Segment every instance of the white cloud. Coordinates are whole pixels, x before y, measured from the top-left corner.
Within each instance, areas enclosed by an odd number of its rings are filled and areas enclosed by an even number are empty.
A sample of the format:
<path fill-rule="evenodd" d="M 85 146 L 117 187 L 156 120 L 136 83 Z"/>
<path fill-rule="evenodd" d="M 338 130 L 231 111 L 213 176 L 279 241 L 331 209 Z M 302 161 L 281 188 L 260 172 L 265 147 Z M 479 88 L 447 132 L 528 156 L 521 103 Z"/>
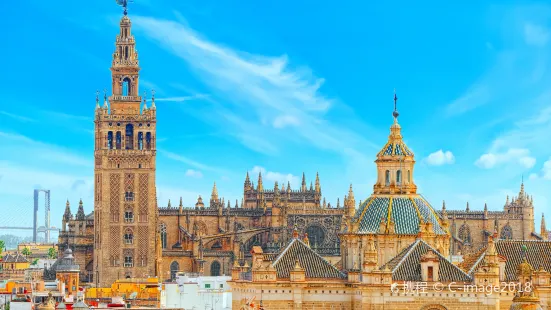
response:
<path fill-rule="evenodd" d="M 190 177 L 197 178 L 202 178 L 203 176 L 203 175 L 200 171 L 191 169 L 188 169 L 185 173 L 185 175 Z"/>
<path fill-rule="evenodd" d="M 427 163 L 430 165 L 438 166 L 448 164 L 452 164 L 456 161 L 455 160 L 453 153 L 450 151 L 445 151 L 445 152 L 441 149 L 431 154 L 426 158 Z"/>
<path fill-rule="evenodd" d="M 535 165 L 536 161 L 535 157 L 530 156 L 530 152 L 528 149 L 510 148 L 505 152 L 491 152 L 483 154 L 475 163 L 478 167 L 486 169 L 490 169 L 503 164 L 517 164 L 527 169 L 531 168 Z"/>
<path fill-rule="evenodd" d="M 27 122 L 33 122 L 34 120 L 30 118 L 23 116 L 19 115 L 4 111 L 0 111 L 0 115 L 3 115 L 20 121 Z"/>
<path fill-rule="evenodd" d="M 273 126 L 276 128 L 282 128 L 290 126 L 295 126 L 299 125 L 299 121 L 295 116 L 289 115 L 283 115 L 275 118 L 273 122 Z"/>
<path fill-rule="evenodd" d="M 298 176 L 291 174 L 286 174 L 278 172 L 268 171 L 264 168 L 259 166 L 255 166 L 251 171 L 250 177 L 252 181 L 256 183 L 256 179 L 255 176 L 262 172 L 262 177 L 263 181 L 270 181 L 275 183 L 277 181 L 280 187 L 284 184 L 287 186 L 288 181 L 292 187 L 296 187 L 300 185 L 301 181 Z"/>
<path fill-rule="evenodd" d="M 205 99 L 209 97 L 209 95 L 207 94 L 194 94 L 196 95 L 185 96 L 175 97 L 155 98 L 155 102 L 159 101 L 178 102 L 184 102 L 199 99 Z"/>
<path fill-rule="evenodd" d="M 551 157 L 546 161 L 545 161 L 539 173 L 534 173 L 530 174 L 529 179 L 533 180 L 542 178 L 543 179 L 547 180 L 551 180 Z"/>
<path fill-rule="evenodd" d="M 546 45 L 549 39 L 549 30 L 539 25 L 537 25 L 530 23 L 524 24 L 524 37 L 527 44 L 537 46 L 542 46 Z"/>
<path fill-rule="evenodd" d="M 354 124 L 355 129 L 343 127 L 343 122 L 328 121 L 323 117 L 333 108 L 346 108 L 343 104 L 325 96 L 320 90 L 324 82 L 323 78 L 315 77 L 309 68 L 291 66 L 288 56 L 272 57 L 247 53 L 229 48 L 203 38 L 184 22 L 177 22 L 155 18 L 134 16 L 136 27 L 169 51 L 182 59 L 210 89 L 211 96 L 207 101 L 212 105 L 185 105 L 186 112 L 216 126 L 223 126 L 226 135 L 234 138 L 253 151 L 275 156 L 291 142 L 300 145 L 307 145 L 337 153 L 346 157 L 345 148 L 354 148 L 361 154 L 365 154 L 365 148 L 374 146 L 362 136 L 356 133 L 357 129 L 365 132 L 370 129 L 357 127 L 367 127 L 359 118 L 355 118 L 350 110 L 346 116 L 347 124 Z"/>
<path fill-rule="evenodd" d="M 529 176 L 529 180 L 535 180 L 539 178 L 538 174 L 536 173 L 531 173 Z"/>

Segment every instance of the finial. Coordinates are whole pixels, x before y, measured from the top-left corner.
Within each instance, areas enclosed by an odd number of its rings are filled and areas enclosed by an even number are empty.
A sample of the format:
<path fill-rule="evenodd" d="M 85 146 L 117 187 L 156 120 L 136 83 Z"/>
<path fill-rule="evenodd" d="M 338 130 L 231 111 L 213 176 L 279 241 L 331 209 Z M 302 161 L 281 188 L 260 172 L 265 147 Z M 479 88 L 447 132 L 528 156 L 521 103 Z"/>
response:
<path fill-rule="evenodd" d="M 107 99 L 107 91 L 108 90 L 104 89 L 104 105 L 103 107 L 107 109 L 108 108 Z"/>
<path fill-rule="evenodd" d="M 398 111 L 397 110 L 397 102 L 398 98 L 396 93 L 396 89 L 394 89 L 394 107 L 393 116 L 397 122 L 397 119 L 399 115 Z"/>
<path fill-rule="evenodd" d="M 152 96 L 152 103 L 151 107 L 152 109 L 156 109 L 155 100 L 155 90 L 153 89 L 151 90 Z"/>
<path fill-rule="evenodd" d="M 442 211 L 446 210 L 446 207 L 445 200 L 443 200 L 442 210 L 444 210 Z"/>
<path fill-rule="evenodd" d="M 96 109 L 100 108 L 99 101 L 99 90 L 96 90 Z"/>
<path fill-rule="evenodd" d="M 127 13 L 127 10 L 128 2 L 130 2 L 133 0 L 116 0 L 117 4 L 123 7 L 123 13 L 126 17 Z"/>

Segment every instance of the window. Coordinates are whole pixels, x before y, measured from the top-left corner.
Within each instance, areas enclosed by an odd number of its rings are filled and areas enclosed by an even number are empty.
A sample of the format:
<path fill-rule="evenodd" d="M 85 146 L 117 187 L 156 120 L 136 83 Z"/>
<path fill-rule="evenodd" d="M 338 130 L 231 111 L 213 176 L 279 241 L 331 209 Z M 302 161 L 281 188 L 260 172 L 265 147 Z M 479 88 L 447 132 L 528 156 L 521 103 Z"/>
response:
<path fill-rule="evenodd" d="M 131 86 L 130 79 L 128 77 L 124 78 L 124 79 L 122 83 L 122 95 L 125 96 L 129 96 Z"/>
<path fill-rule="evenodd" d="M 151 148 L 151 134 L 152 133 L 148 132 L 146 134 L 146 143 L 145 148 L 148 150 L 152 149 Z"/>
<path fill-rule="evenodd" d="M 401 170 L 397 170 L 396 173 L 396 181 L 398 185 L 400 185 L 402 181 Z"/>
<path fill-rule="evenodd" d="M 107 137 L 107 145 L 108 149 L 113 149 L 113 132 L 111 131 L 109 131 Z"/>
<path fill-rule="evenodd" d="M 143 150 L 143 132 L 139 132 L 138 135 L 138 148 L 139 150 Z"/>
<path fill-rule="evenodd" d="M 221 267 L 219 262 L 215 261 L 214 260 L 211 264 L 211 266 L 210 270 L 211 276 L 220 276 L 220 271 Z"/>
<path fill-rule="evenodd" d="M 224 287 L 223 284 L 220 284 L 220 288 L 222 289 Z"/>
<path fill-rule="evenodd" d="M 125 233 L 124 236 L 124 240 L 125 244 L 133 244 L 133 234 L 132 230 L 128 229 Z"/>
<path fill-rule="evenodd" d="M 205 288 L 211 288 L 211 285 L 209 284 L 205 284 Z"/>
<path fill-rule="evenodd" d="M 161 238 L 161 244 L 163 249 L 166 249 L 167 245 L 167 231 L 166 224 L 162 223 L 160 228 Z"/>
<path fill-rule="evenodd" d="M 121 149 L 122 142 L 121 133 L 119 130 L 116 134 L 116 149 Z"/>
<path fill-rule="evenodd" d="M 134 201 L 134 193 L 132 192 L 125 192 L 125 201 Z"/>
<path fill-rule="evenodd" d="M 428 273 L 427 280 L 430 281 L 434 281 L 433 272 L 433 266 L 429 266 L 428 269 Z"/>
<path fill-rule="evenodd" d="M 131 211 L 125 211 L 125 222 L 130 223 L 134 222 L 133 212 Z"/>
<path fill-rule="evenodd" d="M 134 136 L 133 135 L 133 126 L 132 124 L 128 124 L 126 125 L 125 136 L 125 145 L 126 149 L 133 149 Z"/>
<path fill-rule="evenodd" d="M 386 170 L 385 175 L 385 185 L 388 186 L 390 185 L 390 171 L 388 170 Z"/>
<path fill-rule="evenodd" d="M 307 227 L 306 232 L 308 235 L 309 242 L 311 246 L 311 247 L 315 248 L 319 247 L 324 243 L 325 239 L 325 232 L 321 226 L 316 225 L 312 225 L 312 226 Z"/>
<path fill-rule="evenodd" d="M 133 260 L 132 256 L 125 256 L 124 267 L 133 267 Z"/>
<path fill-rule="evenodd" d="M 170 266 L 171 281 L 172 280 L 173 282 L 176 278 L 176 273 L 177 273 L 179 269 L 179 265 L 178 262 L 174 261 L 173 261 Z"/>

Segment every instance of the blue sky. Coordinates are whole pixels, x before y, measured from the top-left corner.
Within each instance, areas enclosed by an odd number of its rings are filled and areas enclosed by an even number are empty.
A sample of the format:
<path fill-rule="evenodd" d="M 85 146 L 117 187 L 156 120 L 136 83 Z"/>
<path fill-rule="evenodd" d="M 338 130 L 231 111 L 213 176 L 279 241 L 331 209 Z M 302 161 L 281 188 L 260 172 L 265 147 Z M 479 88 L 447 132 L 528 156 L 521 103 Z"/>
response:
<path fill-rule="evenodd" d="M 438 209 L 444 199 L 448 208 L 463 209 L 468 200 L 472 209 L 482 209 L 486 201 L 490 210 L 501 210 L 507 195 L 517 195 L 523 174 L 527 192 L 535 197 L 537 231 L 542 212 L 550 207 L 551 149 L 548 142 L 551 131 L 551 7 L 544 2 L 510 1 L 475 1 L 449 5 L 438 1 L 411 2 L 293 1 L 263 2 L 137 0 L 129 10 L 142 69 L 140 91 L 155 89 L 157 94 L 158 137 L 157 178 L 159 206 L 183 197 L 185 206 L 194 205 L 197 195 L 209 197 L 214 180 L 225 199 L 241 199 L 245 173 L 263 171 L 265 187 L 288 179 L 296 189 L 303 171 L 310 183 L 319 171 L 323 194 L 333 205 L 346 194 L 352 182 L 357 200 L 369 197 L 375 178 L 375 155 L 386 142 L 392 120 L 393 90 L 397 89 L 401 124 L 406 143 L 414 151 L 417 162 L 414 178 L 422 194 Z M 122 10 L 112 1 L 65 2 L 36 0 L 6 4 L 1 12 L 0 27 L 4 29 L 2 59 L 0 118 L 0 205 L 2 212 L 0 225 L 14 222 L 31 225 L 32 188 L 40 187 L 52 190 L 52 224 L 59 226 L 66 198 L 70 199 L 74 213 L 81 197 L 88 213 L 92 210 L 93 113 L 96 89 L 110 88 L 110 63 Z"/>

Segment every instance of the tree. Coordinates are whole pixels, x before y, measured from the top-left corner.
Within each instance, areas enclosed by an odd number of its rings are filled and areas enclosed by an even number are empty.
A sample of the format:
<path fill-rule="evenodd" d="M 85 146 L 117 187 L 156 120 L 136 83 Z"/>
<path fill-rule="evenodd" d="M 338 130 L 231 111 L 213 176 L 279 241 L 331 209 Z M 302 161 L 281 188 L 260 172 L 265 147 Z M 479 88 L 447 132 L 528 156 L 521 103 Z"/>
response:
<path fill-rule="evenodd" d="M 39 259 L 37 258 L 33 260 L 31 264 L 32 265 L 38 265 L 38 263 Z"/>
<path fill-rule="evenodd" d="M 52 247 L 48 251 L 48 258 L 52 259 L 56 259 L 58 255 L 56 249 Z"/>
<path fill-rule="evenodd" d="M 5 247 L 5 242 L 2 240 L 0 240 L 0 255 L 1 255 Z"/>
<path fill-rule="evenodd" d="M 29 248 L 25 247 L 22 251 L 22 253 L 23 255 L 28 256 L 32 254 Z"/>

